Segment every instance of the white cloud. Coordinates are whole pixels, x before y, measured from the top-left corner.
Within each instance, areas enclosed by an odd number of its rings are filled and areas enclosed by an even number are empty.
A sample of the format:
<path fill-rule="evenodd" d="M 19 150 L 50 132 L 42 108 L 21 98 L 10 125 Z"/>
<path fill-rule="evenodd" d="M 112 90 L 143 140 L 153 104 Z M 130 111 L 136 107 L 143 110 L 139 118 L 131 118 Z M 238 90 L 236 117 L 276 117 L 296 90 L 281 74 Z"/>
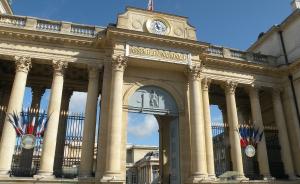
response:
<path fill-rule="evenodd" d="M 74 92 L 71 98 L 69 108 L 69 112 L 83 113 L 85 112 L 85 108 L 86 102 L 87 94 L 83 92 Z"/>
<path fill-rule="evenodd" d="M 143 138 L 151 136 L 154 133 L 158 131 L 158 125 L 157 121 L 155 117 L 151 115 L 146 115 L 144 118 L 144 120 L 142 120 L 133 116 L 129 116 L 128 129 L 128 134 L 130 134 L 136 137 Z"/>

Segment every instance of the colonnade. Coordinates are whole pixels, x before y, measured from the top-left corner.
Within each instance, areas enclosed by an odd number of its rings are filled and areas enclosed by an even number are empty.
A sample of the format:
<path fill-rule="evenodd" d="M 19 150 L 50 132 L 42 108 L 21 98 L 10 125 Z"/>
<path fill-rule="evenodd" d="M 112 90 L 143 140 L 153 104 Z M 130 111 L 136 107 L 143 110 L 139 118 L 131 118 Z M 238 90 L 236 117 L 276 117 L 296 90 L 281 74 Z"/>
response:
<path fill-rule="evenodd" d="M 191 181 L 199 181 L 209 179 L 215 179 L 214 158 L 209 102 L 209 88 L 211 80 L 207 78 L 202 78 L 202 67 L 197 65 L 188 69 L 190 122 L 191 130 L 190 136 L 191 144 Z M 109 122 L 106 126 L 106 133 L 100 136 L 105 136 L 106 142 L 101 144 L 107 149 L 103 151 L 98 151 L 98 158 L 102 155 L 101 167 L 97 167 L 96 173 L 96 177 L 100 177 L 102 182 L 115 181 L 122 181 L 121 161 L 122 143 L 122 121 L 123 81 L 124 73 L 127 63 L 127 58 L 122 56 L 112 57 L 111 68 L 104 68 L 104 76 L 110 69 L 111 77 L 111 83 L 108 78 L 102 81 L 110 89 L 109 99 L 102 99 L 103 108 L 107 108 L 107 112 L 105 121 Z M 59 129 L 59 121 L 64 82 L 64 73 L 68 63 L 60 60 L 53 60 L 53 77 L 48 112 L 50 116 L 47 129 L 44 138 L 42 154 L 40 164 L 40 168 L 36 177 L 53 177 L 53 171 L 55 160 L 55 153 L 58 135 Z M 82 154 L 80 166 L 80 177 L 87 178 L 92 177 L 93 167 L 94 142 L 95 138 L 97 101 L 99 92 L 99 78 L 100 66 L 91 66 L 89 69 L 89 78 L 83 138 L 82 147 Z M 230 81 L 225 81 L 222 86 L 225 92 L 231 150 L 231 158 L 233 165 L 233 170 L 238 172 L 238 179 L 242 180 L 245 179 L 242 160 L 242 154 L 238 132 L 236 130 L 238 127 L 238 121 L 235 94 L 237 83 Z M 282 102 L 279 90 L 275 89 L 272 91 L 273 97 L 273 105 L 275 118 L 279 133 L 279 140 L 282 147 L 282 155 L 285 171 L 291 179 L 295 177 L 291 152 L 282 104 Z M 15 57 L 16 71 L 8 105 L 7 113 L 19 112 L 21 111 L 28 73 L 31 67 L 31 59 L 28 57 Z M 0 177 L 8 176 L 10 171 L 16 137 L 15 131 L 6 116 L 0 146 Z M 259 98 L 259 89 L 254 86 L 248 89 L 251 105 L 252 117 L 255 125 L 263 129 L 263 123 Z M 260 172 L 264 177 L 271 178 L 265 141 L 264 137 L 258 147 L 258 160 Z M 103 88 L 101 92 L 106 92 Z"/>

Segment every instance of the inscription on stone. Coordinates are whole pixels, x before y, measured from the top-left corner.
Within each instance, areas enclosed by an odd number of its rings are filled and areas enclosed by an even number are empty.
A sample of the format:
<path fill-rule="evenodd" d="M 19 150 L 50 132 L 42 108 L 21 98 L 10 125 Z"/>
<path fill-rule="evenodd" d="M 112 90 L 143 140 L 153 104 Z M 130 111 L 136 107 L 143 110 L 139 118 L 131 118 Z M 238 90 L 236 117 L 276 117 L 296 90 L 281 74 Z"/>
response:
<path fill-rule="evenodd" d="M 150 48 L 143 47 L 137 46 L 130 46 L 132 45 L 126 47 L 128 47 L 127 55 L 133 57 L 149 59 L 173 62 L 183 64 L 188 64 L 190 58 L 189 54 L 185 53 L 178 52 L 160 49 Z"/>

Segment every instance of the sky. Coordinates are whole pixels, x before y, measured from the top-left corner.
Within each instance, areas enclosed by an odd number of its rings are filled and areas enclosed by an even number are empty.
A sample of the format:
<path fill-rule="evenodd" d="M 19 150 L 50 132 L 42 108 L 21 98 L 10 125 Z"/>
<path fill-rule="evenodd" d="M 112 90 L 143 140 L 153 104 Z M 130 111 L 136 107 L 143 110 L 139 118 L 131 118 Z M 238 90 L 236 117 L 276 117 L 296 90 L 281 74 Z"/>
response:
<path fill-rule="evenodd" d="M 154 0 L 154 10 L 189 17 L 189 23 L 196 28 L 198 40 L 218 45 L 242 50 L 246 50 L 257 38 L 260 33 L 268 30 L 273 24 L 280 24 L 291 12 L 290 0 L 197 0 Z M 110 23 L 116 23 L 117 15 L 125 11 L 125 7 L 128 6 L 143 8 L 147 7 L 148 0 L 86 0 L 82 1 L 76 0 L 13 0 L 12 7 L 15 15 L 19 15 L 36 17 L 54 20 L 101 26 L 106 26 Z M 158 145 L 158 128 L 156 120 L 153 116 L 130 113 L 128 125 L 128 142 L 134 144 L 139 144 Z M 74 93 L 71 99 L 70 107 L 70 111 L 75 112 L 84 112 L 86 97 L 86 93 Z M 221 122 L 222 118 L 221 113 L 216 106 L 212 106 L 211 109 L 212 122 Z M 24 107 L 30 106 L 31 98 L 30 89 L 27 89 L 25 94 Z M 43 97 L 41 108 L 46 109 L 49 96 L 49 89 Z"/>

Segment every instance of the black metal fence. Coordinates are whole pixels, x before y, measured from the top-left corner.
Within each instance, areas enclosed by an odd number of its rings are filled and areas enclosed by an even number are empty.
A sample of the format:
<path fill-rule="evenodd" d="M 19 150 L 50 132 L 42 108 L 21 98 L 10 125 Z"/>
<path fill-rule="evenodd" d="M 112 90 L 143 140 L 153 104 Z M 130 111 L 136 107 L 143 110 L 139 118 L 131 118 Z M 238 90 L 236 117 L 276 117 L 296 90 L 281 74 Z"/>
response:
<path fill-rule="evenodd" d="M 58 137 L 57 144 L 62 143 L 62 149 L 60 154 L 56 155 L 54 173 L 56 177 L 73 178 L 78 177 L 78 170 L 80 162 L 82 143 L 84 118 L 83 114 L 75 113 L 70 114 L 62 112 L 60 120 L 63 125 L 63 136 Z M 13 157 L 11 171 L 12 176 L 30 177 L 38 173 L 43 143 L 43 137 L 37 137 L 34 148 L 30 150 L 23 149 L 21 145 L 21 137 L 17 137 L 16 142 L 15 151 Z M 214 150 L 215 171 L 217 176 L 223 174 L 224 172 L 232 170 L 232 167 L 230 151 L 229 130 L 228 124 L 220 123 L 212 123 L 213 146 Z M 278 139 L 278 131 L 276 127 L 265 127 L 265 135 L 268 153 L 270 168 L 272 176 L 279 178 L 288 178 L 284 173 L 283 165 L 281 160 L 280 147 Z M 257 157 L 249 158 L 244 155 L 244 149 L 243 152 L 244 174 L 251 179 L 260 179 Z M 0 119 L 5 117 L 5 112 L 3 115 L 4 107 L 2 111 L 0 108 Z M 94 159 L 95 157 L 97 148 L 95 146 Z M 29 112 L 21 112 L 27 116 Z"/>
<path fill-rule="evenodd" d="M 54 174 L 58 177 L 73 178 L 77 177 L 78 173 L 78 169 L 80 162 L 83 131 L 84 118 L 83 114 L 77 113 L 61 113 L 60 122 L 64 124 L 59 128 L 63 128 L 63 135 L 58 136 L 57 145 L 56 149 L 62 149 L 61 151 L 55 152 L 62 154 L 55 157 Z M 21 141 L 22 137 L 18 136 L 16 141 L 15 150 L 13 157 L 11 171 L 11 175 L 15 176 L 26 177 L 30 177 L 37 174 L 40 164 L 40 159 L 42 151 L 43 143 L 43 137 L 36 137 L 35 145 L 33 149 L 26 149 L 22 148 Z M 23 112 L 27 116 L 29 115 L 29 111 Z M 59 146 L 60 143 L 63 146 Z"/>
<path fill-rule="evenodd" d="M 212 127 L 213 143 L 214 152 L 215 172 L 217 176 L 219 176 L 227 171 L 232 171 L 232 165 L 230 152 L 229 129 L 228 124 L 220 123 L 212 123 Z M 287 177 L 284 173 L 282 161 L 281 162 L 280 146 L 278 140 L 278 132 L 276 127 L 272 126 L 267 126 L 264 131 L 265 135 L 268 153 L 269 163 L 272 176 L 278 178 L 285 178 Z M 245 155 L 244 149 L 242 149 L 243 163 L 245 176 L 251 179 L 262 179 L 262 177 L 259 173 L 259 168 L 257 160 L 257 153 L 254 157 L 250 158 Z"/>

